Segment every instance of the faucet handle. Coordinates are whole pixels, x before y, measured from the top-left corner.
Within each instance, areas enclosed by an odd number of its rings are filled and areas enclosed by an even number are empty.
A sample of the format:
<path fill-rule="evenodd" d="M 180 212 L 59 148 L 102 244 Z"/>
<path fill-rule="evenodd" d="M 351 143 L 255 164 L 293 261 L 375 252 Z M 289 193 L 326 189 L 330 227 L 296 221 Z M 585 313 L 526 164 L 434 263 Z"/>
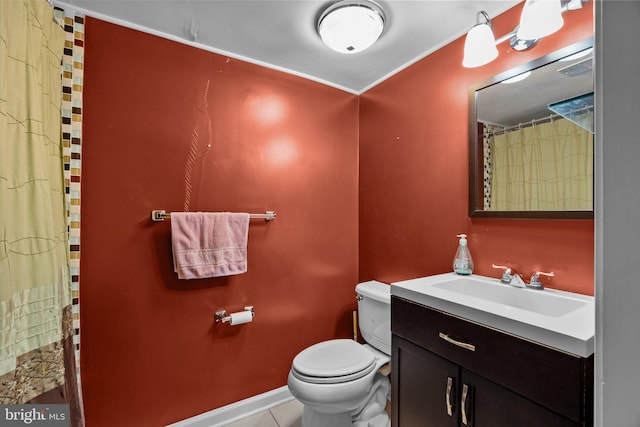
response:
<path fill-rule="evenodd" d="M 544 285 L 540 282 L 539 277 L 541 275 L 549 277 L 551 277 L 555 276 L 554 272 L 544 272 L 536 271 L 531 277 L 530 283 L 528 287 L 535 289 L 544 289 Z"/>
<path fill-rule="evenodd" d="M 492 264 L 493 269 L 494 268 L 498 268 L 503 269 L 503 274 L 501 278 L 500 277 L 501 282 L 505 283 L 506 284 L 510 284 L 510 283 L 513 278 L 512 269 L 507 266 L 502 266 L 494 264 Z"/>

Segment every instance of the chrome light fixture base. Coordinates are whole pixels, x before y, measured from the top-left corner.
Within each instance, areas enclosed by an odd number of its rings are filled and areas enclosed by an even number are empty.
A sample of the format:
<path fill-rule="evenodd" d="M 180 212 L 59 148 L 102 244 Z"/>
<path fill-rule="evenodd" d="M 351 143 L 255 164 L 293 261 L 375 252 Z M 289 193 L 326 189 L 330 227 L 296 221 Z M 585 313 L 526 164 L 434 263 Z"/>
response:
<path fill-rule="evenodd" d="M 514 34 L 509 40 L 511 48 L 519 52 L 528 50 L 535 46 L 540 39 L 536 39 L 528 40 L 518 38 L 517 34 Z"/>

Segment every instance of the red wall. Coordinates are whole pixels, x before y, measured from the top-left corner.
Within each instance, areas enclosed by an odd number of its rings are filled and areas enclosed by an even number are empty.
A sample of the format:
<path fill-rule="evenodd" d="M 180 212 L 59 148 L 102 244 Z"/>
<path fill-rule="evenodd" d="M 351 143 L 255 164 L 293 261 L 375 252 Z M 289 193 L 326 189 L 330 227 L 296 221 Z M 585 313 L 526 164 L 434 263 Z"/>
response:
<path fill-rule="evenodd" d="M 376 279 L 388 282 L 451 271 L 457 243 L 456 233 L 469 234 L 469 246 L 476 265 L 475 272 L 482 275 L 499 276 L 490 264 L 508 264 L 526 276 L 537 270 L 556 272 L 556 277 L 545 280 L 546 286 L 593 295 L 594 241 L 592 220 L 504 220 L 468 218 L 468 169 L 467 90 L 471 84 L 593 35 L 592 2 L 581 10 L 564 14 L 565 24 L 561 31 L 544 39 L 532 50 L 520 53 L 512 51 L 506 42 L 498 46 L 500 54 L 494 63 L 475 69 L 466 69 L 461 66 L 464 38 L 459 39 L 425 58 L 362 95 L 360 109 L 360 257 L 360 280 Z M 512 30 L 519 20 L 521 4 L 493 20 L 494 34 L 500 36 Z"/>
<path fill-rule="evenodd" d="M 313 82 L 88 18 L 86 28 L 81 265 L 82 382 L 88 426 L 158 426 L 177 421 L 284 385 L 292 357 L 304 347 L 321 340 L 350 335 L 355 282 L 376 279 L 387 282 L 450 271 L 458 234 L 466 231 L 478 274 L 495 275 L 490 263 L 508 263 L 526 275 L 535 269 L 554 270 L 557 276 L 546 285 L 593 295 L 593 221 L 468 219 L 467 211 L 467 88 L 470 84 L 588 36 L 593 26 L 590 7 L 582 11 L 565 14 L 566 27 L 527 53 L 516 53 L 500 44 L 500 59 L 487 66 L 470 70 L 460 67 L 463 39 L 457 40 L 358 97 Z M 189 173 L 191 186 L 190 211 L 277 211 L 278 219 L 269 223 L 253 220 L 249 232 L 249 273 L 210 280 L 179 281 L 172 270 L 169 221 L 154 223 L 149 220 L 151 209 L 182 210 L 186 202 L 185 177 Z M 215 327 L 212 316 L 217 309 L 238 310 L 245 305 L 255 305 L 255 322 L 237 327 Z M 518 7 L 493 21 L 496 35 L 510 31 L 518 20 Z M 207 147 L 207 117 L 212 123 L 211 147 Z M 191 143 L 195 127 L 201 139 Z M 210 84 L 206 105 L 203 101 L 208 80 Z"/>
<path fill-rule="evenodd" d="M 313 342 L 351 335 L 351 312 L 355 307 L 354 288 L 358 278 L 357 175 L 358 97 L 313 82 L 88 18 L 86 28 L 82 202 L 82 251 L 81 272 L 82 377 L 87 426 L 161 426 L 285 385 L 292 357 Z M 180 281 L 172 270 L 169 221 L 154 223 L 149 220 L 151 210 L 181 211 L 185 203 L 185 176 L 190 168 L 192 187 L 190 206 L 191 211 L 278 211 L 275 222 L 252 220 L 249 233 L 248 273 L 226 278 Z M 245 305 L 255 305 L 255 322 L 235 327 L 213 325 L 215 310 L 239 311 Z M 189 161 L 194 126 L 200 135 L 193 161 Z M 211 148 L 207 148 L 207 116 L 212 120 Z M 202 99 L 209 79 L 208 111 Z"/>

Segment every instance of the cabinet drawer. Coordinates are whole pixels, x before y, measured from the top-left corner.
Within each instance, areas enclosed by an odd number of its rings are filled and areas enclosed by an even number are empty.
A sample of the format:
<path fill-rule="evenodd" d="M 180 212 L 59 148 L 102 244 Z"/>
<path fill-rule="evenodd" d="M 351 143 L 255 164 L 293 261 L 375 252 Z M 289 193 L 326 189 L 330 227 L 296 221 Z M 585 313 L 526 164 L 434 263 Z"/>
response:
<path fill-rule="evenodd" d="M 573 420 L 580 422 L 590 418 L 591 407 L 585 402 L 593 402 L 587 395 L 592 392 L 593 370 L 593 356 L 586 359 L 555 350 L 479 324 L 393 296 L 392 301 L 392 332 L 397 335 L 476 373 Z M 463 348 L 442 338 L 441 334 L 459 342 L 470 344 L 474 349 Z"/>

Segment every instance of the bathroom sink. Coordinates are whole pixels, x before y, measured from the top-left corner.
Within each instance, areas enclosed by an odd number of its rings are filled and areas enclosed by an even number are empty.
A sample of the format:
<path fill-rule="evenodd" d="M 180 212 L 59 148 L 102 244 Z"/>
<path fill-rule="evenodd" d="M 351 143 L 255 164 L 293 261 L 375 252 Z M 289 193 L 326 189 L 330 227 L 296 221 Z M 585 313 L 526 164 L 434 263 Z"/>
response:
<path fill-rule="evenodd" d="M 538 290 L 518 288 L 502 283 L 497 279 L 476 275 L 462 276 L 451 273 L 437 275 L 392 283 L 391 290 L 392 295 L 396 296 L 519 336 L 523 338 L 583 357 L 589 357 L 593 352 L 593 340 L 595 328 L 595 303 L 593 297 L 550 289 Z"/>
<path fill-rule="evenodd" d="M 494 280 L 475 276 L 458 276 L 448 281 L 436 283 L 432 286 L 443 290 L 476 298 L 510 307 L 524 310 L 545 316 L 560 317 L 587 305 L 587 301 L 565 297 L 552 292 L 542 292 L 534 290 L 522 292 L 523 289 L 505 285 Z"/>

